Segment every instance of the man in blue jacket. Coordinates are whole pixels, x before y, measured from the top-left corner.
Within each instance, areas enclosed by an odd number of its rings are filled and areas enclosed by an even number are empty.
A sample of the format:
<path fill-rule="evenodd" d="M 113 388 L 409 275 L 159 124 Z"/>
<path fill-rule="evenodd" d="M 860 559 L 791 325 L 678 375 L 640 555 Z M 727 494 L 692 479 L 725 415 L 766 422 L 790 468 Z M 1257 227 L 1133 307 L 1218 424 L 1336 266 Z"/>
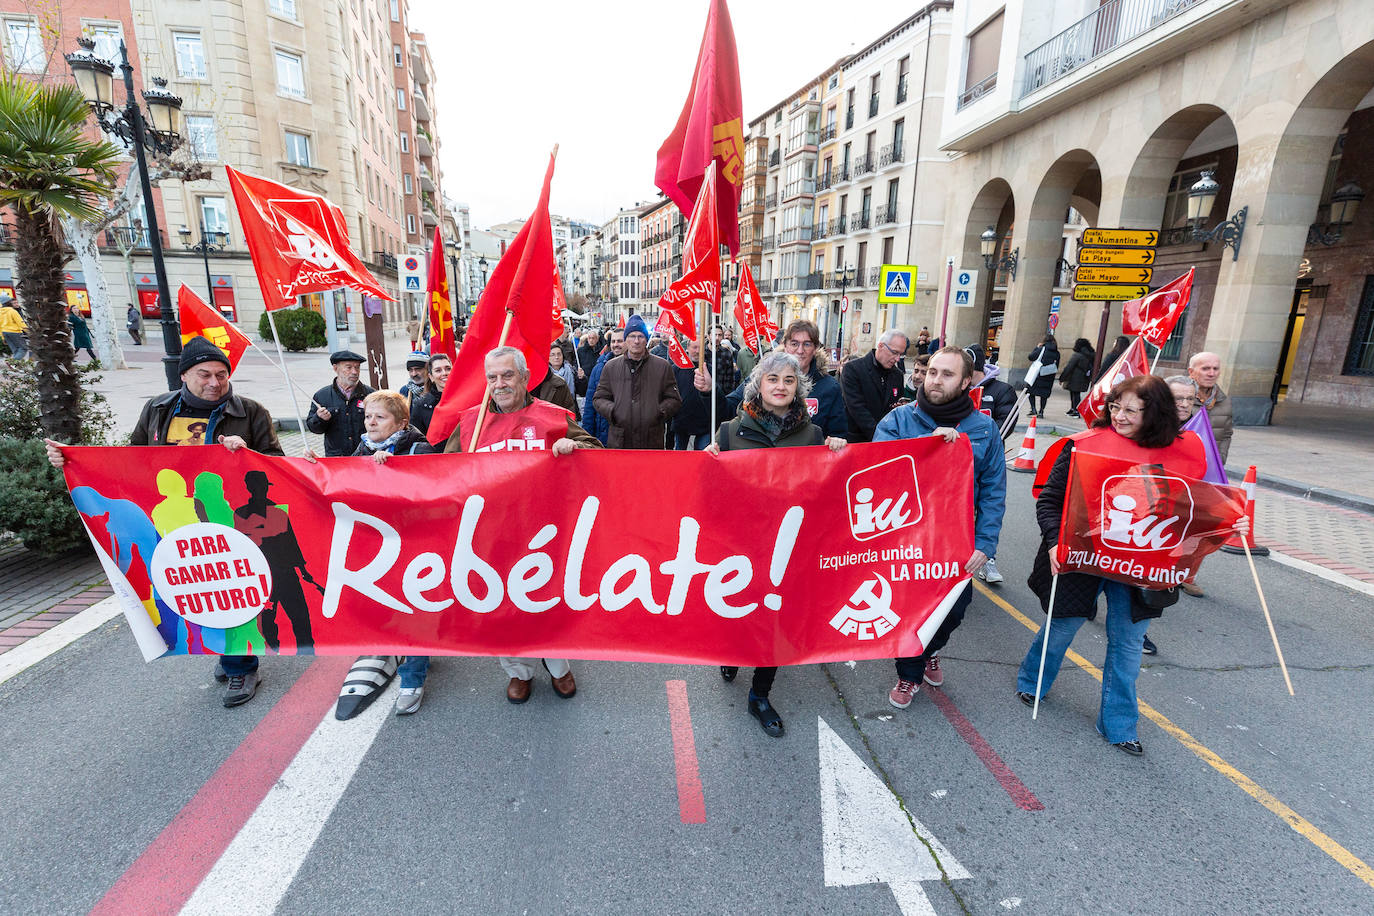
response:
<path fill-rule="evenodd" d="M 812 422 L 820 428 L 826 437 L 848 438 L 849 432 L 842 389 L 839 382 L 821 369 L 816 359 L 820 346 L 820 331 L 814 323 L 799 319 L 789 323 L 782 336 L 784 351 L 797 359 L 801 369 L 811 379 L 812 387 L 806 400 Z M 747 376 L 727 397 L 729 414 L 718 419 L 723 422 L 735 416 L 743 399 L 744 388 L 748 381 Z"/>
<path fill-rule="evenodd" d="M 975 573 L 995 554 L 1005 509 L 1006 472 L 1004 451 L 998 427 L 993 420 L 977 410 L 968 394 L 973 374 L 973 359 L 962 349 L 944 346 L 930 358 L 927 374 L 914 403 L 893 409 L 876 427 L 874 442 L 938 434 L 951 444 L 961 434 L 968 436 L 972 448 L 974 471 L 974 550 L 964 568 L 967 573 Z M 944 682 L 937 654 L 963 619 L 972 597 L 971 583 L 960 595 L 920 656 L 896 659 L 898 681 L 888 696 L 893 707 L 908 708 L 922 681 L 936 688 Z"/>
<path fill-rule="evenodd" d="M 625 333 L 623 328 L 614 328 L 608 332 L 608 350 L 600 355 L 590 372 L 587 382 L 587 393 L 582 414 L 582 428 L 598 438 L 604 445 L 608 441 L 609 431 L 609 424 L 607 419 L 599 414 L 593 407 L 591 394 L 595 391 L 605 364 L 611 359 L 623 353 Z"/>

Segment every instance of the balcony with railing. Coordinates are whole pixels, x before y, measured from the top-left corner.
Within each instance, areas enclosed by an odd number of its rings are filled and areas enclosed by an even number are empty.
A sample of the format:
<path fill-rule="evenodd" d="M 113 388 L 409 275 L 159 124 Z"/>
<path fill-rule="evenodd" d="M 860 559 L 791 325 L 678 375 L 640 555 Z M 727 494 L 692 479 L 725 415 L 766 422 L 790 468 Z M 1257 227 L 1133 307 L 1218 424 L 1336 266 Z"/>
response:
<path fill-rule="evenodd" d="M 885 168 L 894 164 L 900 164 L 903 160 L 904 156 L 903 143 L 894 143 L 883 147 L 880 151 L 879 160 L 879 168 Z"/>
<path fill-rule="evenodd" d="M 909 74 L 902 74 L 899 78 L 896 95 L 896 104 L 899 105 L 906 102 L 908 95 L 908 90 Z"/>
<path fill-rule="evenodd" d="M 875 157 L 870 153 L 865 153 L 857 158 L 852 166 L 854 178 L 857 179 L 864 175 L 876 171 L 876 166 Z"/>
<path fill-rule="evenodd" d="M 765 235 L 763 238 L 762 247 L 765 252 L 774 250 L 776 246 L 776 235 Z"/>
<path fill-rule="evenodd" d="M 777 193 L 773 193 L 766 196 L 764 200 L 764 205 L 765 209 L 772 209 L 776 208 L 778 201 L 778 197 Z"/>
<path fill-rule="evenodd" d="M 1198 4 L 1203 0 L 1107 0 L 1076 23 L 1025 55 L 1025 76 L 1019 97 L 1024 98 L 1122 45 L 1158 27 Z"/>
<path fill-rule="evenodd" d="M 894 224 L 899 222 L 898 207 L 894 204 L 879 208 L 877 215 L 877 226 L 887 225 Z"/>
<path fill-rule="evenodd" d="M 855 116 L 854 108 L 851 106 L 846 109 L 845 126 L 845 130 L 853 129 L 854 124 L 854 114 Z"/>
<path fill-rule="evenodd" d="M 812 230 L 812 241 L 818 241 L 829 237 L 829 222 L 824 220 L 815 224 Z"/>
<path fill-rule="evenodd" d="M 816 178 L 815 187 L 816 192 L 820 193 L 828 190 L 833 186 L 834 171 L 825 171 Z"/>
<path fill-rule="evenodd" d="M 801 178 L 787 184 L 784 189 L 782 196 L 784 202 L 804 196 L 814 196 L 816 189 L 816 183 L 814 178 Z"/>
<path fill-rule="evenodd" d="M 781 157 L 782 153 L 781 149 L 774 149 L 769 156 L 769 169 L 774 168 L 779 166 L 781 162 Z"/>
<path fill-rule="evenodd" d="M 867 211 L 851 215 L 849 228 L 851 232 L 863 230 L 871 228 L 871 216 Z"/>
<path fill-rule="evenodd" d="M 837 187 L 852 180 L 853 176 L 851 164 L 845 163 L 835 167 L 833 174 L 831 187 Z"/>
<path fill-rule="evenodd" d="M 829 124 L 824 129 L 821 136 L 821 142 L 824 143 L 834 140 L 836 138 L 838 131 L 838 124 Z"/>
<path fill-rule="evenodd" d="M 880 266 L 874 266 L 869 269 L 866 286 L 871 287 L 877 287 L 879 283 L 881 268 Z"/>
<path fill-rule="evenodd" d="M 779 245 L 785 245 L 800 242 L 810 242 L 812 238 L 812 226 L 801 226 L 782 230 L 779 236 Z"/>
<path fill-rule="evenodd" d="M 959 97 L 957 109 L 960 109 L 976 101 L 989 93 L 997 86 L 997 72 L 993 74 L 966 89 Z"/>

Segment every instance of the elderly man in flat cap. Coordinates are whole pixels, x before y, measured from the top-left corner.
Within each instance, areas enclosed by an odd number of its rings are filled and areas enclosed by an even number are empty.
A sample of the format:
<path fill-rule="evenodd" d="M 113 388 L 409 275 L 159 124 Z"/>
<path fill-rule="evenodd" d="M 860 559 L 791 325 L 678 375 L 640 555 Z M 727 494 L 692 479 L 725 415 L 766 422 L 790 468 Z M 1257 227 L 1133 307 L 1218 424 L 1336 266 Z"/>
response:
<path fill-rule="evenodd" d="M 324 436 L 324 456 L 329 457 L 354 455 L 365 431 L 363 401 L 374 390 L 360 381 L 360 373 L 365 357 L 348 350 L 339 350 L 330 355 L 330 360 L 335 376 L 334 382 L 315 393 L 306 424 L 310 431 Z"/>

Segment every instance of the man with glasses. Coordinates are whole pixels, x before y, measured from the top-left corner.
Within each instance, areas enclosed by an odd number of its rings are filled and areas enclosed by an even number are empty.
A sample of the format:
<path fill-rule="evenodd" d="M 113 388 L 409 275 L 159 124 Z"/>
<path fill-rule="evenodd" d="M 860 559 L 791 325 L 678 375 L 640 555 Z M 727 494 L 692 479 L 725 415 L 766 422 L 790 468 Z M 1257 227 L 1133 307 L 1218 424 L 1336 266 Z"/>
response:
<path fill-rule="evenodd" d="M 908 338 L 901 329 L 891 328 L 883 334 L 874 350 L 846 365 L 842 374 L 842 385 L 851 442 L 871 442 L 878 424 L 896 404 L 901 395 L 905 370 L 902 360 L 908 348 Z"/>
<path fill-rule="evenodd" d="M 782 336 L 784 351 L 796 358 L 803 373 L 807 374 L 811 382 L 811 390 L 806 400 L 812 423 L 820 427 L 826 437 L 848 438 L 849 433 L 843 394 L 839 383 L 823 369 L 823 355 L 820 349 L 820 334 L 816 324 L 806 320 L 794 320 L 786 328 Z M 726 397 L 730 414 L 721 421 L 734 417 L 743 401 L 744 386 L 743 382 Z"/>

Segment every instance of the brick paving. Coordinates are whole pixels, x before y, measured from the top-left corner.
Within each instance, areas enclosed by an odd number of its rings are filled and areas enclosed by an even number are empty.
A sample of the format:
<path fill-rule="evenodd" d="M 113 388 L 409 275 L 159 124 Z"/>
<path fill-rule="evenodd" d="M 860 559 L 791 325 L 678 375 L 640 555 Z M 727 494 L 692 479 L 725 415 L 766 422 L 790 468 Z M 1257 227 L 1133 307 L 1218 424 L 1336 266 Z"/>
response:
<path fill-rule="evenodd" d="M 99 561 L 90 552 L 69 554 L 58 558 L 44 557 L 27 550 L 14 539 L 0 539 L 0 654 L 57 625 L 112 594 Z"/>
<path fill-rule="evenodd" d="M 1374 515 L 1323 503 L 1260 487 L 1256 501 L 1256 537 L 1258 542 L 1289 555 L 1327 568 L 1367 583 L 1374 584 Z"/>

